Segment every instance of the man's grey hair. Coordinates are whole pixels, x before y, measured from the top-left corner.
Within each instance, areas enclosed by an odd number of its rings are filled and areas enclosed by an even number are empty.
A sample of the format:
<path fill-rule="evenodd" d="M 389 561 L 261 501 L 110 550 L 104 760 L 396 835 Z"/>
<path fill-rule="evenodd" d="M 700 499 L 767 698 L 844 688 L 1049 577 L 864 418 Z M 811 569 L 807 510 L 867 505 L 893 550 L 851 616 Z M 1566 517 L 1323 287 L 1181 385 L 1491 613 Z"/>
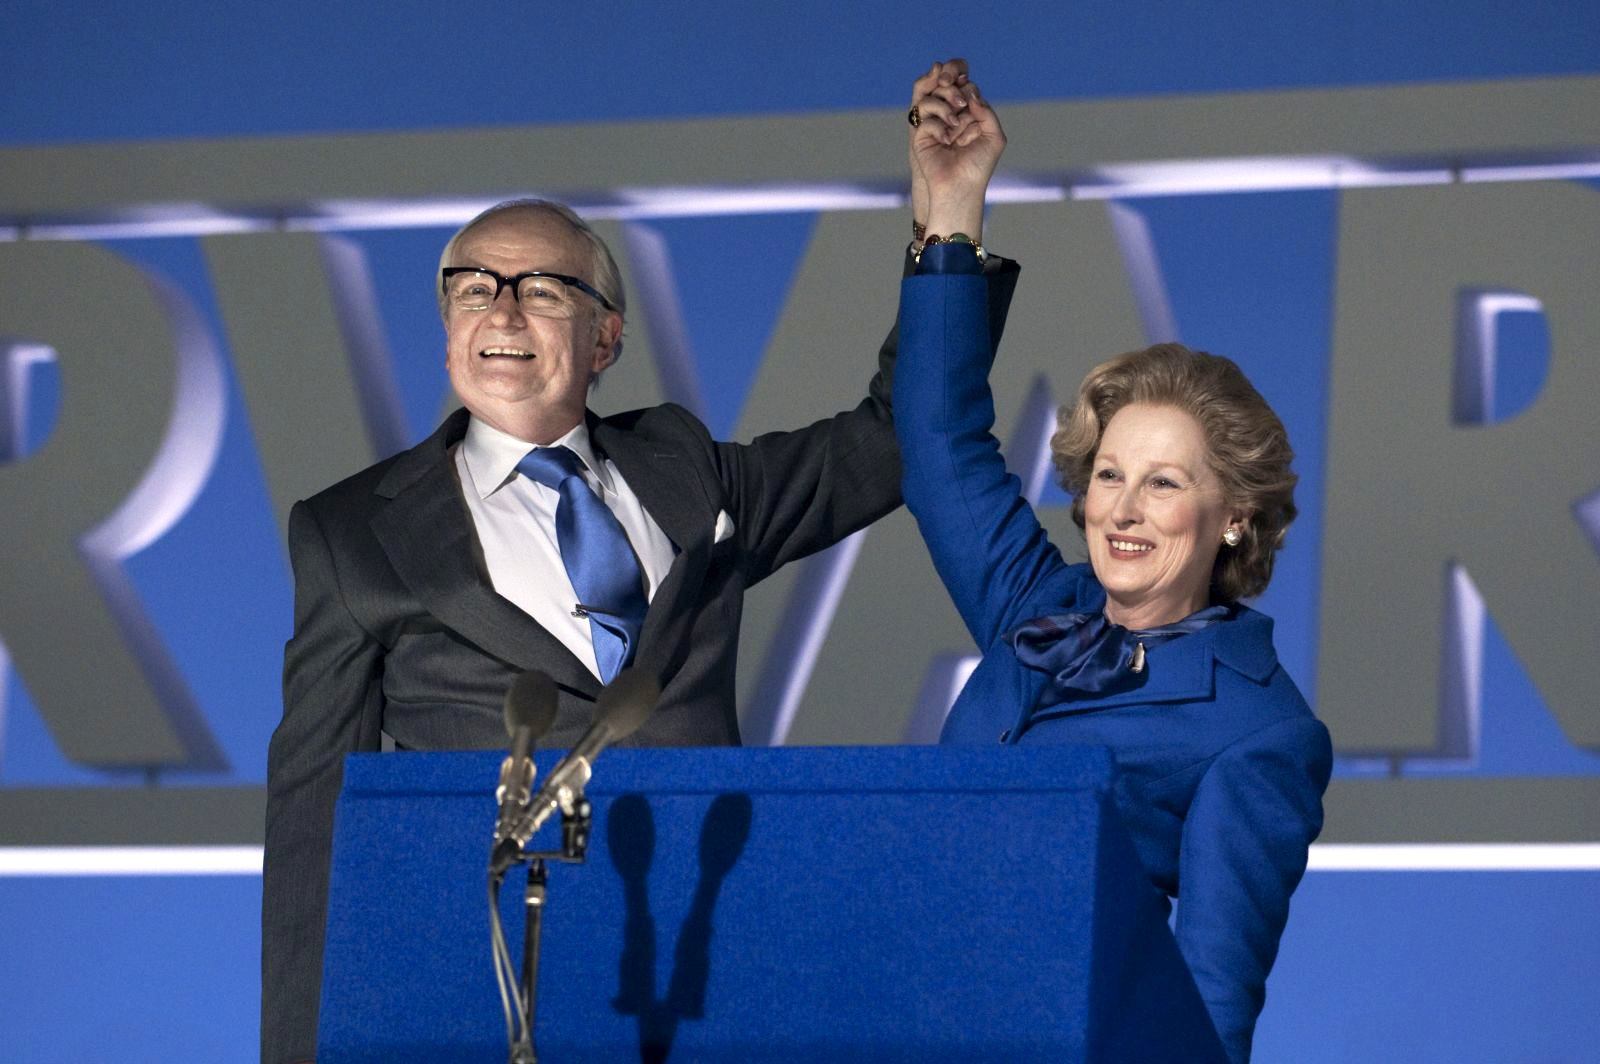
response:
<path fill-rule="evenodd" d="M 619 267 L 606 242 L 571 208 L 559 202 L 537 198 L 521 198 L 501 202 L 481 212 L 456 231 L 443 248 L 439 262 L 439 271 L 453 264 L 456 249 L 463 236 L 480 224 L 504 212 L 518 210 L 552 215 L 563 221 L 587 243 L 591 252 L 590 276 L 583 278 L 594 286 L 616 308 L 616 312 L 625 319 L 626 297 Z M 436 272 L 435 289 L 441 316 L 447 319 L 447 309 L 444 291 Z M 614 360 L 620 357 L 622 350 L 621 336 L 613 347 Z M 597 317 L 605 309 L 597 305 Z"/>

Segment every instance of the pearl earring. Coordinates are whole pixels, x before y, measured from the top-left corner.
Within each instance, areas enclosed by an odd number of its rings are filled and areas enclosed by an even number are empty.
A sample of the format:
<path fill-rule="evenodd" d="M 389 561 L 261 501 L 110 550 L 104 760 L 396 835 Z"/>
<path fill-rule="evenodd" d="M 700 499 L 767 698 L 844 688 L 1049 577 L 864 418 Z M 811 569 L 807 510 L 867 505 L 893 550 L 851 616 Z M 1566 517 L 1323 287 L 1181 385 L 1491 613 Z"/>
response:
<path fill-rule="evenodd" d="M 1237 527 L 1229 527 L 1224 532 L 1222 538 L 1224 543 L 1229 547 L 1237 547 L 1242 540 L 1242 534 Z"/>

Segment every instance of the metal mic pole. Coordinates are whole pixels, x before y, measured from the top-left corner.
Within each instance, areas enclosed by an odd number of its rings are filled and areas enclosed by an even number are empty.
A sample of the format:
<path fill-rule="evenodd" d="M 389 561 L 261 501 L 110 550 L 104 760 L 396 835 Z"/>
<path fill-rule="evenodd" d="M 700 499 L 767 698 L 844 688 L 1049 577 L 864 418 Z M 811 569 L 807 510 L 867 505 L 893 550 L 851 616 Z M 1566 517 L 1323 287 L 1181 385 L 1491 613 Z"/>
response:
<path fill-rule="evenodd" d="M 532 1026 L 532 997 L 537 981 L 537 905 L 542 908 L 544 893 L 544 863 L 535 860 L 536 874 L 530 874 L 527 902 L 532 927 L 532 941 L 525 940 L 525 950 L 531 949 L 533 972 L 528 971 L 530 954 L 525 952 L 522 977 L 523 993 L 519 995 L 499 917 L 498 898 L 505 871 L 523 859 L 520 842 L 510 836 L 516 822 L 526 816 L 535 769 L 532 758 L 534 741 L 548 729 L 557 711 L 557 690 L 551 678 L 534 670 L 519 675 L 506 692 L 504 708 L 506 726 L 511 738 L 511 752 L 503 765 L 496 797 L 500 806 L 489 859 L 489 895 L 491 935 L 495 973 L 505 1015 L 510 1064 L 536 1064 Z"/>
<path fill-rule="evenodd" d="M 527 855 L 528 875 L 525 897 L 525 924 L 521 1003 L 524 1009 L 523 1024 L 525 1038 L 512 1047 L 511 1064 L 537 1064 L 536 1036 L 537 994 L 543 912 L 546 904 L 547 856 L 557 860 L 580 863 L 585 860 L 592 822 L 592 805 L 581 793 L 572 804 L 571 812 L 562 812 L 562 844 L 559 852 Z"/>
<path fill-rule="evenodd" d="M 542 916 L 546 899 L 546 865 L 543 857 L 532 857 L 529 862 L 525 901 L 525 920 L 524 951 L 522 963 L 522 1003 L 525 1010 L 524 1021 L 525 1039 L 512 1049 L 511 1064 L 537 1064 L 535 1025 Z"/>

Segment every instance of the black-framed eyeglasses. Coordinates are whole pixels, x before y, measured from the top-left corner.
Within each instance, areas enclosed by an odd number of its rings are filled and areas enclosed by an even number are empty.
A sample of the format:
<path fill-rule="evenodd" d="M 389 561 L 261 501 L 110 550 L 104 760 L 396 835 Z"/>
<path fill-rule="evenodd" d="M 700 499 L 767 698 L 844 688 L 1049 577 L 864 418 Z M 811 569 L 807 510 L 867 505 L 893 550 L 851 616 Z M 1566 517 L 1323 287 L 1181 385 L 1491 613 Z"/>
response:
<path fill-rule="evenodd" d="M 510 286 L 515 299 L 524 312 L 549 317 L 569 317 L 575 309 L 575 291 L 581 291 L 596 300 L 608 311 L 618 312 L 610 300 L 590 284 L 576 277 L 543 271 L 529 271 L 507 277 L 485 267 L 445 267 L 441 271 L 441 283 L 448 305 L 456 309 L 472 311 L 487 310 L 505 287 Z"/>

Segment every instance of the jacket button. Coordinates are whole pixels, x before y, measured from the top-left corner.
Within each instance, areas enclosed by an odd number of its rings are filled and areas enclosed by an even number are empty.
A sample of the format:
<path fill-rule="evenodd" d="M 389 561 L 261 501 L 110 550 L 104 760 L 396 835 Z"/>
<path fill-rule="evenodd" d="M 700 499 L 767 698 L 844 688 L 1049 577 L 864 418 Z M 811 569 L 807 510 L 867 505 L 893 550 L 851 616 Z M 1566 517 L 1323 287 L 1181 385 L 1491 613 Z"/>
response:
<path fill-rule="evenodd" d="M 1000 733 L 998 741 L 1003 744 L 1007 742 L 1012 731 L 1008 728 Z"/>

